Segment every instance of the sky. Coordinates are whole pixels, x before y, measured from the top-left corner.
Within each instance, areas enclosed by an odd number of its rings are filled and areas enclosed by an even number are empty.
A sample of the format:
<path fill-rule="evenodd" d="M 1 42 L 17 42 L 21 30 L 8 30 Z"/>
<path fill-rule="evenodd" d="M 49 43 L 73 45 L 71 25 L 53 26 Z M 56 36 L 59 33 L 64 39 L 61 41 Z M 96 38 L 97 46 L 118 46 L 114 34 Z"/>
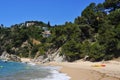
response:
<path fill-rule="evenodd" d="M 60 25 L 58 24 L 63 24 L 67 21 L 69 22 L 73 22 L 76 17 L 81 15 L 81 13 L 89 4 L 93 2 L 97 4 L 99 3 L 103 3 L 105 1 L 103 0 L 0 0 L 0 24 L 4 24 L 4 26 L 8 27 L 12 25 L 21 23 L 27 21 L 42 21 L 46 23 L 48 23 L 48 21 L 49 21 L 51 25 L 56 25 L 54 24 Z"/>

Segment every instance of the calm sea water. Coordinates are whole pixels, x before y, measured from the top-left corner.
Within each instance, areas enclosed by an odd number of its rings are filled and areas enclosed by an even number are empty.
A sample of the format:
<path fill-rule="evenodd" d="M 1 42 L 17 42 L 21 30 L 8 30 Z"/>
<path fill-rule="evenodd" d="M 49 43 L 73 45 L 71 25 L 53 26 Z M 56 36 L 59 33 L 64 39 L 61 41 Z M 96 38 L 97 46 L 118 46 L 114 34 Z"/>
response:
<path fill-rule="evenodd" d="M 46 66 L 34 65 L 22 63 L 16 62 L 5 62 L 0 60 L 0 80 L 68 80 L 71 78 L 65 75 L 67 74 L 58 73 L 60 72 L 56 71 L 60 68 L 58 67 Z"/>

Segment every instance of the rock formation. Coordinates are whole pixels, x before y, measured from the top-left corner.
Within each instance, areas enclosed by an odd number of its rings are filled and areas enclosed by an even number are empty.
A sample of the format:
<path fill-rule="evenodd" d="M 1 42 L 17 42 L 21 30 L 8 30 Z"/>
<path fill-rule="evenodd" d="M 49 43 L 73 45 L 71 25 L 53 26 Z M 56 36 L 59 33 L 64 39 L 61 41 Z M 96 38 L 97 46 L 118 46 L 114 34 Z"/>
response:
<path fill-rule="evenodd" d="M 66 61 L 65 58 L 65 56 L 64 55 L 60 55 L 61 48 L 57 49 L 59 50 L 54 50 L 50 51 L 50 49 L 46 54 L 48 55 L 44 56 L 40 56 L 35 59 L 34 60 L 34 61 L 43 63 L 52 62 L 50 61 L 61 62 Z"/>
<path fill-rule="evenodd" d="M 2 60 L 12 61 L 21 62 L 20 56 L 19 58 L 18 56 L 11 54 L 11 55 L 5 51 L 4 51 L 0 57 L 1 61 Z"/>

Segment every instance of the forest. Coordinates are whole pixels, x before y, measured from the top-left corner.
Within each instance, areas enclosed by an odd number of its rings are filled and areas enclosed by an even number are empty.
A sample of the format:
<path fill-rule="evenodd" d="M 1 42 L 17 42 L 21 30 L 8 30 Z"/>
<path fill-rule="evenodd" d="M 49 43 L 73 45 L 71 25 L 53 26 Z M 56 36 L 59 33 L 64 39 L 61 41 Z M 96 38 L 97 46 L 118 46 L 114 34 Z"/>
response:
<path fill-rule="evenodd" d="M 14 54 L 19 56 L 22 57 L 29 57 L 33 58 L 37 55 L 47 55 L 46 53 L 51 49 L 57 49 L 61 48 L 61 54 L 59 55 L 65 55 L 67 60 L 69 61 L 73 61 L 84 58 L 85 56 L 89 56 L 88 60 L 93 61 L 109 60 L 111 59 L 120 57 L 120 0 L 106 0 L 104 1 L 106 2 L 97 4 L 93 3 L 89 4 L 82 12 L 80 16 L 76 17 L 73 22 L 65 22 L 64 24 L 51 26 L 50 23 L 51 22 L 45 23 L 41 21 L 27 21 L 24 23 L 16 24 L 9 27 L 5 27 L 2 23 L 0 26 L 0 54 L 1 54 L 5 51 L 6 51 L 10 54 Z"/>

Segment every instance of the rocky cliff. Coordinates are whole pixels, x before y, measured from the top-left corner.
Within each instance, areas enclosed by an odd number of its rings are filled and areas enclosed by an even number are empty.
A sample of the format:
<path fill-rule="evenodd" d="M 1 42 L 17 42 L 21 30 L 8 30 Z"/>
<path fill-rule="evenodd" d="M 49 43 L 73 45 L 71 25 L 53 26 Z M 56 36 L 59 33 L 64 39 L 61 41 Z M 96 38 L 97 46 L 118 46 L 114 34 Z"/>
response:
<path fill-rule="evenodd" d="M 35 62 L 39 62 L 44 63 L 55 61 L 56 62 L 61 62 L 66 61 L 66 57 L 63 55 L 61 55 L 60 51 L 61 53 L 61 48 L 57 49 L 51 50 L 48 50 L 47 54 L 46 52 L 46 56 L 44 55 L 42 55 L 34 59 Z"/>

